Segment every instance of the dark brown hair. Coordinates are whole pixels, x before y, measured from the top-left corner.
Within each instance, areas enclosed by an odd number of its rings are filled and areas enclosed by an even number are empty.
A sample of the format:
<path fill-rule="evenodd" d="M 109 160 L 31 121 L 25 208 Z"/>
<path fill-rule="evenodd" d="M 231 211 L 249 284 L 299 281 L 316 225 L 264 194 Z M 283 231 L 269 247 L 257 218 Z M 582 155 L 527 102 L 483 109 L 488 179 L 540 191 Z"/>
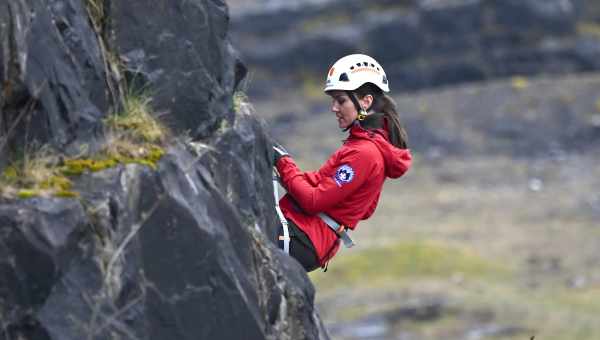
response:
<path fill-rule="evenodd" d="M 406 132 L 400 121 L 399 115 L 396 110 L 396 105 L 392 98 L 388 96 L 378 87 L 370 83 L 366 83 L 354 91 L 359 98 L 362 98 L 370 94 L 373 96 L 373 102 L 369 110 L 378 113 L 383 113 L 386 120 L 390 142 L 395 146 L 402 149 L 408 148 L 408 137 Z"/>

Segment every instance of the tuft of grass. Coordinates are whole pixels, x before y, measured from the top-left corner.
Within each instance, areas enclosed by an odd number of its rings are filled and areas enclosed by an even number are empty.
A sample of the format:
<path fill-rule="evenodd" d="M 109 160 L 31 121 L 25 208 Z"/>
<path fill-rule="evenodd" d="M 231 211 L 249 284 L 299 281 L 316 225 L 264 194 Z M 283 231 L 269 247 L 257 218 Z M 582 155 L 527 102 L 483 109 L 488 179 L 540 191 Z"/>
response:
<path fill-rule="evenodd" d="M 72 186 L 72 182 L 59 171 L 58 166 L 60 159 L 50 151 L 48 147 L 43 147 L 31 153 L 26 152 L 22 159 L 13 163 L 6 167 L 0 176 L 0 194 L 15 195 L 20 198 L 27 198 L 39 196 L 52 196 L 59 192 L 69 192 Z"/>
<path fill-rule="evenodd" d="M 108 143 L 103 150 L 103 158 L 100 160 L 108 166 L 103 166 L 103 168 L 115 166 L 107 163 L 121 163 L 125 164 L 130 163 L 137 163 L 150 165 L 152 168 L 156 168 L 156 164 L 164 154 L 164 149 L 159 145 L 147 143 L 137 143 L 133 141 L 125 139 L 115 139 Z"/>
<path fill-rule="evenodd" d="M 85 0 L 85 6 L 87 10 L 89 20 L 94 30 L 100 35 L 105 24 L 105 13 L 104 0 Z"/>
<path fill-rule="evenodd" d="M 118 164 L 138 163 L 156 169 L 158 162 L 165 152 L 162 146 L 170 134 L 167 128 L 155 115 L 151 107 L 151 98 L 145 94 L 138 95 L 131 93 L 124 100 L 122 112 L 111 115 L 105 119 L 106 133 L 107 139 L 100 155 L 94 159 L 80 159 L 69 163 L 67 171 L 75 172 L 90 171 L 97 171 L 112 167 Z"/>
<path fill-rule="evenodd" d="M 417 242 L 403 242 L 392 245 L 373 248 L 354 253 L 350 251 L 341 253 L 330 263 L 328 271 L 325 275 L 312 274 L 316 285 L 320 288 L 334 287 L 341 282 L 350 285 L 365 284 L 418 277 L 451 278 L 456 275 L 462 278 L 488 276 L 502 276 L 511 272 L 508 267 L 495 263 L 490 263 L 469 250 L 451 247 L 440 243 L 415 241 Z"/>
<path fill-rule="evenodd" d="M 96 29 L 100 30 L 104 21 L 104 0 L 86 0 L 85 4 L 88 11 L 89 18 Z"/>
<path fill-rule="evenodd" d="M 123 111 L 119 113 L 111 115 L 105 119 L 105 123 L 111 133 L 119 135 L 121 139 L 132 139 L 152 143 L 160 143 L 164 142 L 167 136 L 168 132 L 167 128 L 154 117 L 150 106 L 151 98 L 146 95 L 130 95 L 125 98 L 123 105 Z"/>
<path fill-rule="evenodd" d="M 248 101 L 248 97 L 245 92 L 240 91 L 236 91 L 233 96 L 233 104 L 234 112 L 237 113 L 241 113 L 242 108 L 246 105 L 248 105 L 249 99 Z"/>
<path fill-rule="evenodd" d="M 40 196 L 50 196 L 66 198 L 76 198 L 80 194 L 71 190 L 72 186 L 71 177 L 80 175 L 86 172 L 95 172 L 103 170 L 122 164 L 136 163 L 156 169 L 158 162 L 165 153 L 163 145 L 169 134 L 167 129 L 153 115 L 150 105 L 150 98 L 146 96 L 130 96 L 125 100 L 122 112 L 110 116 L 104 120 L 106 131 L 106 141 L 97 154 L 84 157 L 72 158 L 59 157 L 56 153 L 50 152 L 47 146 L 30 155 L 26 153 L 23 160 L 9 165 L 0 175 L 0 195 L 25 199 Z"/>

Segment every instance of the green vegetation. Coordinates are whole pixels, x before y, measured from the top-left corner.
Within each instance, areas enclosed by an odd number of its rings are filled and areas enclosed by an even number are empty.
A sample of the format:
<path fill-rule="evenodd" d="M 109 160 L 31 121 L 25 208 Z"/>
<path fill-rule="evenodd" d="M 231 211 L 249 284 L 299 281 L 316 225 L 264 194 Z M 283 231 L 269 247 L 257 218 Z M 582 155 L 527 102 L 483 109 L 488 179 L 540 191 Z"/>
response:
<path fill-rule="evenodd" d="M 513 285 L 508 282 L 501 281 L 499 282 L 487 282 L 482 288 L 487 292 L 485 296 L 467 291 L 463 292 L 465 299 L 470 305 L 487 306 L 495 311 L 499 320 L 516 324 L 531 330 L 531 335 L 536 335 L 536 338 L 552 340 L 572 339 L 585 340 L 595 340 L 600 332 L 600 326 L 597 322 L 597 316 L 600 311 L 600 296 L 598 289 L 580 290 L 574 290 L 568 287 L 554 288 L 529 289 Z M 505 339 L 523 339 L 518 334 Z"/>
<path fill-rule="evenodd" d="M 240 91 L 236 91 L 233 96 L 233 104 L 234 112 L 236 113 L 240 113 L 242 109 L 245 105 L 248 105 L 249 99 L 248 101 L 248 97 L 245 92 Z"/>
<path fill-rule="evenodd" d="M 113 141 L 113 143 L 107 146 L 105 150 L 99 154 L 96 158 L 72 159 L 66 160 L 60 170 L 65 174 L 69 176 L 80 175 L 85 172 L 95 172 L 107 169 L 115 166 L 119 164 L 126 164 L 135 163 L 148 166 L 156 170 L 157 163 L 164 153 L 162 147 L 150 144 L 140 145 L 121 143 L 118 141 Z"/>
<path fill-rule="evenodd" d="M 516 327 L 514 333 L 504 335 L 502 339 L 527 339 L 535 334 L 536 338 L 552 340 L 571 339 L 594 340 L 600 332 L 597 316 L 600 311 L 600 289 L 593 287 L 582 289 L 574 289 L 566 285 L 558 286 L 553 285 L 531 288 L 523 284 L 524 276 L 517 270 L 496 262 L 491 262 L 464 248 L 446 245 L 441 242 L 414 242 L 402 241 L 395 244 L 369 248 L 356 254 L 351 251 L 340 254 L 331 264 L 327 273 L 314 272 L 310 275 L 325 306 L 332 304 L 331 299 L 344 292 L 344 307 L 335 311 L 336 321 L 351 322 L 364 319 L 368 315 L 393 315 L 398 309 L 410 306 L 410 301 L 420 297 L 434 296 L 442 298 L 444 304 L 437 318 L 426 322 L 409 318 L 400 322 L 402 330 L 424 339 L 443 339 L 457 330 L 484 327 L 485 323 L 475 321 L 480 314 L 489 315 L 498 326 Z"/>
<path fill-rule="evenodd" d="M 97 158 L 72 160 L 66 163 L 67 169 L 70 173 L 80 173 L 84 171 L 99 171 L 120 164 L 136 163 L 148 166 L 155 169 L 157 163 L 165 152 L 162 146 L 169 136 L 169 131 L 154 115 L 151 109 L 149 96 L 145 94 L 135 95 L 130 93 L 124 100 L 123 111 L 110 116 L 104 120 L 106 131 L 106 142 Z"/>
<path fill-rule="evenodd" d="M 352 250 L 338 256 L 332 261 L 330 267 L 325 275 L 313 274 L 312 278 L 319 287 L 324 289 L 336 287 L 342 282 L 349 285 L 373 284 L 401 280 L 405 278 L 425 277 L 448 278 L 457 275 L 461 277 L 495 277 L 504 276 L 510 273 L 509 268 L 499 264 L 486 261 L 473 252 L 462 249 L 451 247 L 442 243 L 417 241 L 413 242 L 404 241 L 399 243 L 386 246 L 369 248 L 363 251 L 356 252 Z"/>
<path fill-rule="evenodd" d="M 71 191 L 72 184 L 70 180 L 62 174 L 58 166 L 60 158 L 55 155 L 46 147 L 43 147 L 34 152 L 26 152 L 21 160 L 16 161 L 12 164 L 5 168 L 0 177 L 0 194 L 6 194 L 10 196 L 16 196 L 20 198 L 28 198 L 43 195 L 54 195 L 60 193 L 61 197 L 68 196 L 76 196 L 77 194 Z"/>
<path fill-rule="evenodd" d="M 103 24 L 104 18 L 104 0 L 86 0 L 86 7 L 88 11 L 89 18 L 97 31 L 100 32 Z"/>
<path fill-rule="evenodd" d="M 65 198 L 72 198 L 80 196 L 77 192 L 73 191 L 71 178 L 87 172 L 95 172 L 103 170 L 122 164 L 136 163 L 155 169 L 164 152 L 163 146 L 169 134 L 167 128 L 158 121 L 153 115 L 149 104 L 151 99 L 146 95 L 130 96 L 125 99 L 122 112 L 111 115 L 104 120 L 105 126 L 105 142 L 96 154 L 72 158 L 62 157 L 45 146 L 34 152 L 26 152 L 22 160 L 15 162 L 7 167 L 0 176 L 0 195 L 25 199 L 40 196 L 51 196 Z"/>
<path fill-rule="evenodd" d="M 148 95 L 142 94 L 140 95 L 130 95 L 125 98 L 123 105 L 123 112 L 111 115 L 104 121 L 110 132 L 114 134 L 118 134 L 120 140 L 142 141 L 152 143 L 162 143 L 168 134 L 166 128 L 158 120 L 154 118 L 150 105 L 151 98 Z"/>

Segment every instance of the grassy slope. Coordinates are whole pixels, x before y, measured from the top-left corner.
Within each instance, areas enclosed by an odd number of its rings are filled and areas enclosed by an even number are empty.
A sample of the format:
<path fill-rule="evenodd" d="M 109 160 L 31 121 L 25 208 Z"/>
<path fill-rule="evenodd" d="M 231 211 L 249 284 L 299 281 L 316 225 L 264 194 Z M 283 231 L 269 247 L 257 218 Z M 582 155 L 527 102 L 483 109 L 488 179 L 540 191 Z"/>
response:
<path fill-rule="evenodd" d="M 410 334 L 419 339 L 452 339 L 477 338 L 469 329 L 494 325 L 507 328 L 502 339 L 525 339 L 534 334 L 539 339 L 600 339 L 600 325 L 596 321 L 600 308 L 600 231 L 598 227 L 600 199 L 593 188 L 600 188 L 600 154 L 588 151 L 578 155 L 574 153 L 552 158 L 515 157 L 501 150 L 510 150 L 511 140 L 501 140 L 500 152 L 488 153 L 486 143 L 498 145 L 498 139 L 487 138 L 485 130 L 464 128 L 474 115 L 485 122 L 489 115 L 513 112 L 512 120 L 519 124 L 519 114 L 535 109 L 534 117 L 543 127 L 555 117 L 547 111 L 557 103 L 570 106 L 572 119 L 585 121 L 598 114 L 596 104 L 600 89 L 600 77 L 592 75 L 584 78 L 530 80 L 524 88 L 507 81 L 420 93 L 398 97 L 399 108 L 411 119 L 420 116 L 431 126 L 447 130 L 449 134 L 466 136 L 468 153 L 460 155 L 432 155 L 427 145 L 418 145 L 413 170 L 401 180 L 387 183 L 377 212 L 371 219 L 362 223 L 354 236 L 359 245 L 351 250 L 344 250 L 331 264 L 328 273 L 317 272 L 310 275 L 318 289 L 317 300 L 324 318 L 336 339 L 355 338 L 348 334 L 336 331 L 335 326 L 350 320 L 356 322 L 374 315 L 385 315 L 393 327 L 386 331 L 387 337 Z M 338 144 L 343 135 L 334 133 L 335 123 L 330 115 L 314 115 L 298 120 L 292 133 L 283 140 L 292 150 L 304 169 L 315 169 Z M 407 301 L 433 295 L 442 298 L 447 306 L 443 315 L 428 322 L 390 319 L 388 314 L 406 305 Z M 274 104 L 258 104 L 258 112 Z"/>
<path fill-rule="evenodd" d="M 527 176 L 509 176 L 517 184 L 506 184 L 493 188 L 482 188 L 471 182 L 499 169 L 490 159 L 477 161 L 490 164 L 468 172 L 455 183 L 442 183 L 426 173 L 435 169 L 415 168 L 423 171 L 387 187 L 376 216 L 364 222 L 354 235 L 359 243 L 358 249 L 346 250 L 332 263 L 327 273 L 318 272 L 310 274 L 318 289 L 318 298 L 326 321 L 335 323 L 348 316 L 326 306 L 340 291 L 351 292 L 357 287 L 364 287 L 357 295 L 370 296 L 375 303 L 356 303 L 353 316 L 358 319 L 365 317 L 363 312 L 382 305 L 378 298 L 394 292 L 410 291 L 409 297 L 431 294 L 443 296 L 464 310 L 486 309 L 495 314 L 494 323 L 518 326 L 543 339 L 598 339 L 600 327 L 595 321 L 600 308 L 600 271 L 597 266 L 600 231 L 596 222 L 577 207 L 581 197 L 590 192 L 588 188 L 599 187 L 598 173 L 584 176 L 573 184 L 547 179 L 543 190 L 537 192 L 527 189 Z M 449 336 L 459 328 L 469 328 L 464 316 L 449 316 L 428 324 L 402 325 L 409 328 L 419 326 L 423 340 Z M 387 307 L 402 306 L 406 296 L 395 297 L 385 300 Z M 518 332 L 513 339 L 523 339 L 524 335 Z M 528 166 L 511 163 L 504 167 Z M 449 162 L 441 168 L 457 166 Z"/>

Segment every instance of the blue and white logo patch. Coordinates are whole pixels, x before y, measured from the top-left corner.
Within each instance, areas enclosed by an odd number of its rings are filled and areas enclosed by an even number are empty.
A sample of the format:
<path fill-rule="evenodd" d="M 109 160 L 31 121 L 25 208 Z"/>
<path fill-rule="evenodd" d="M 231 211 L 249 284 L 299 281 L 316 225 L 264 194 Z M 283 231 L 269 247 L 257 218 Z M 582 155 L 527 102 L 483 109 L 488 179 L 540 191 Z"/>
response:
<path fill-rule="evenodd" d="M 347 165 L 343 165 L 337 169 L 335 176 L 335 180 L 338 186 L 349 183 L 353 180 L 354 176 L 354 171 L 351 166 Z"/>

